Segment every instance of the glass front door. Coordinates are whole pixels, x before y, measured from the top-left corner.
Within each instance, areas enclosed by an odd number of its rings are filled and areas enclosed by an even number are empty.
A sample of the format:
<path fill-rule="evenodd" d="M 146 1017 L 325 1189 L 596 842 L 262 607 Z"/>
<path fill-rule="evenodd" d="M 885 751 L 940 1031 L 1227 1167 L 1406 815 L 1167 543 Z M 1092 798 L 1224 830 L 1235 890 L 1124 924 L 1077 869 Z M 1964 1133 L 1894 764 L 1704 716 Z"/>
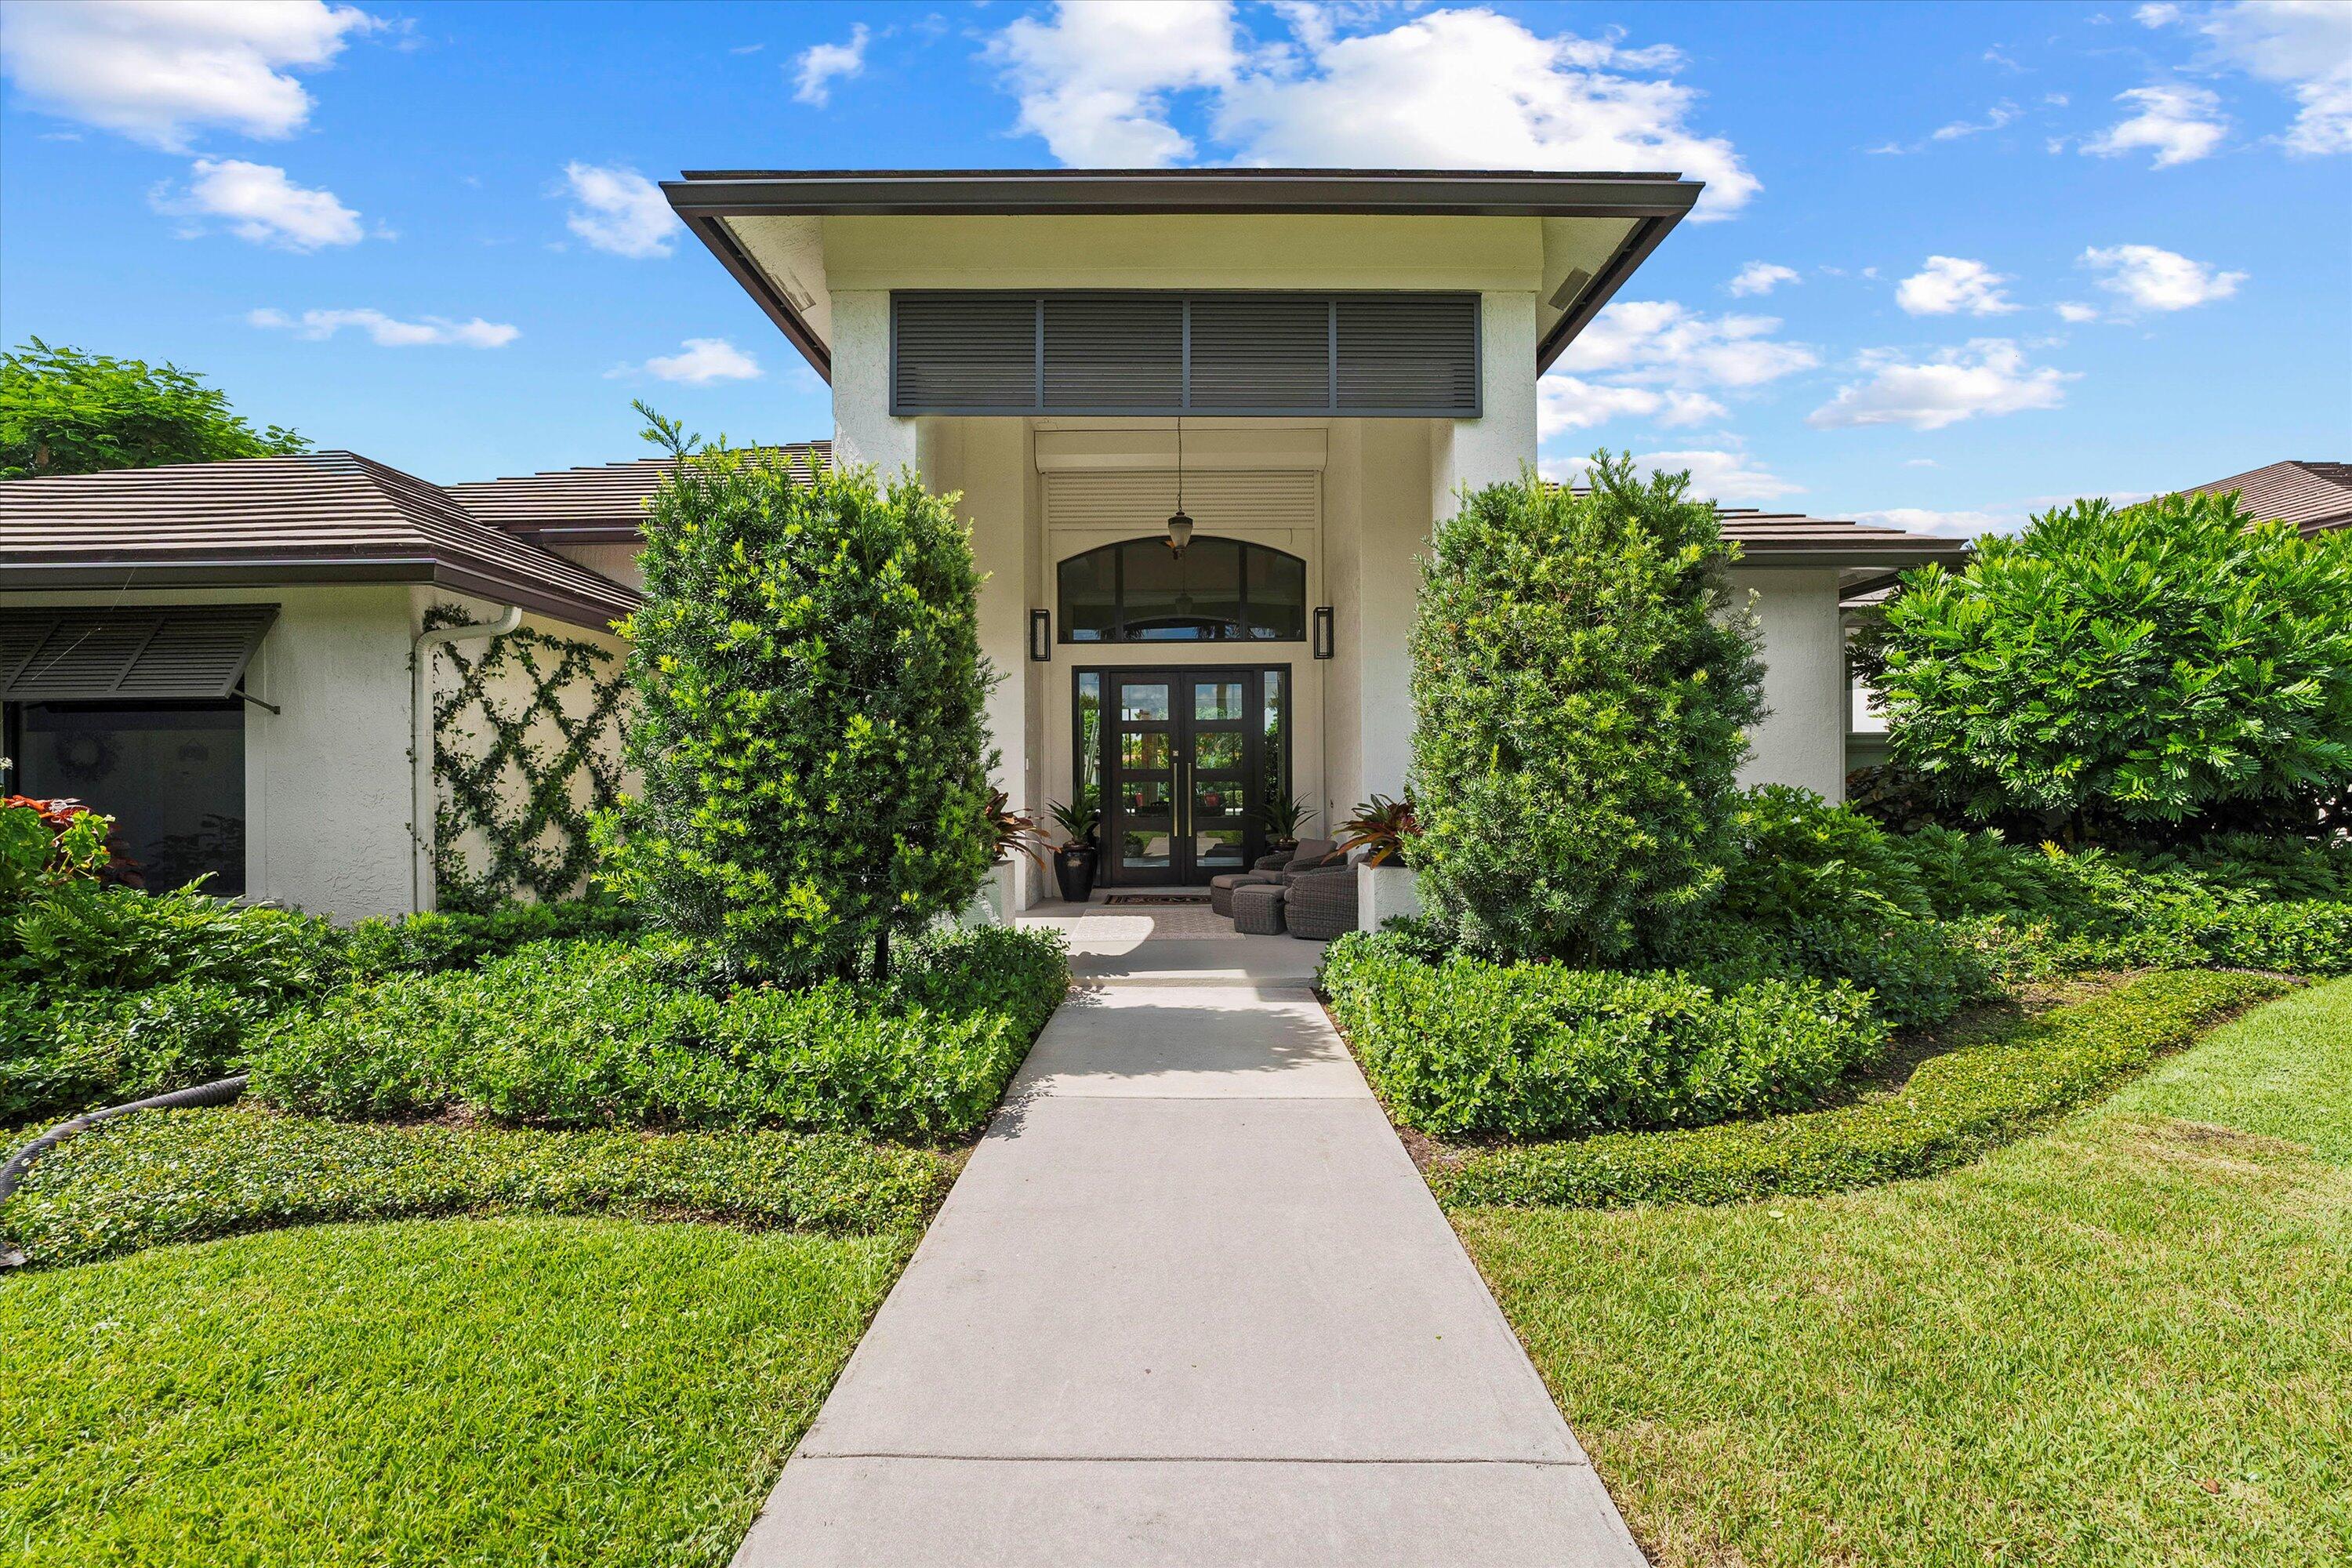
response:
<path fill-rule="evenodd" d="M 1103 879 L 1108 885 L 1202 884 L 1218 873 L 1245 869 L 1261 852 L 1265 829 L 1256 805 L 1265 796 L 1268 780 L 1286 773 L 1283 670 L 1190 668 L 1081 671 L 1081 768 L 1090 772 L 1085 712 L 1090 689 L 1100 692 L 1099 776 L 1103 782 Z"/>

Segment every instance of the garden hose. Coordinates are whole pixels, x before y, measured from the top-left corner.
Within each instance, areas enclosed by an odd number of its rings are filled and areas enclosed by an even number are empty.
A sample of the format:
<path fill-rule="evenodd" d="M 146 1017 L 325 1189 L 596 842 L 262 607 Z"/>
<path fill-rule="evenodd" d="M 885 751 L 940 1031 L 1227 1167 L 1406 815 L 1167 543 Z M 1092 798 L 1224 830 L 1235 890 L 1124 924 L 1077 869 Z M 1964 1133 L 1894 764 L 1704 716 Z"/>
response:
<path fill-rule="evenodd" d="M 39 1158 L 59 1143 L 100 1122 L 142 1110 L 162 1110 L 224 1105 L 239 1099 L 248 1083 L 248 1075 L 240 1074 L 229 1078 L 85 1113 L 56 1125 L 13 1153 L 0 1169 L 0 1205 L 5 1205 L 16 1192 L 26 1173 Z M 21 1252 L 0 1240 L 0 1268 L 20 1267 L 26 1259 Z"/>

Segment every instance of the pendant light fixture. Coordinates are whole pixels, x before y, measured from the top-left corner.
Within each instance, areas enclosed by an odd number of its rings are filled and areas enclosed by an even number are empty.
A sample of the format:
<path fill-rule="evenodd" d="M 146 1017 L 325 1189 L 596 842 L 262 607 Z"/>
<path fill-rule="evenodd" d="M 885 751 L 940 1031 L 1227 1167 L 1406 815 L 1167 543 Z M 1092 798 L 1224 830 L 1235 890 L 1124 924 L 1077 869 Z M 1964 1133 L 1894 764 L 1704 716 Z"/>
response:
<path fill-rule="evenodd" d="M 1176 422 L 1176 510 L 1167 520 L 1167 542 L 1180 561 L 1192 538 L 1194 521 L 1184 512 L 1182 503 L 1182 467 L 1181 420 L 1180 416 Z"/>

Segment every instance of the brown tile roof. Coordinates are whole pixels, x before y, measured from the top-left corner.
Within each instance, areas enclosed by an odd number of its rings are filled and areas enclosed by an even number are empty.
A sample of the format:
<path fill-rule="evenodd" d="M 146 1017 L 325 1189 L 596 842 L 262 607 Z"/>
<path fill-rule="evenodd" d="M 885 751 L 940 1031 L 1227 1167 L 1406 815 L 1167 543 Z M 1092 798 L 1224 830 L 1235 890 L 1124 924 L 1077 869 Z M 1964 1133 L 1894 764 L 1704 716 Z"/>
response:
<path fill-rule="evenodd" d="M 619 583 L 478 521 L 428 482 L 345 450 L 0 482 L 0 586 L 50 588 L 377 582 L 427 583 L 582 625 L 599 627 L 635 608 L 638 595 Z"/>
<path fill-rule="evenodd" d="M 1891 526 L 1762 510 L 1756 508 L 1721 506 L 1716 508 L 1725 539 L 1739 543 L 1744 560 L 1759 565 L 1857 568 L 1904 567 L 1937 561 L 1957 565 L 1968 558 L 1972 545 L 1966 538 L 1914 532 Z M 1572 485 L 1572 494 L 1590 494 L 1587 486 Z"/>
<path fill-rule="evenodd" d="M 544 542 L 635 542 L 646 503 L 676 460 L 667 457 L 640 459 L 446 486 L 442 488 L 476 517 L 514 533 Z M 796 478 L 804 480 L 831 462 L 831 441 L 818 440 L 762 449 L 788 463 Z"/>
<path fill-rule="evenodd" d="M 2261 521 L 2282 521 L 2295 523 L 2305 535 L 2352 526 L 2352 463 L 2324 460 L 2285 460 L 2234 476 L 2189 488 L 2183 493 L 2222 493 L 2239 491 L 2241 511 Z"/>

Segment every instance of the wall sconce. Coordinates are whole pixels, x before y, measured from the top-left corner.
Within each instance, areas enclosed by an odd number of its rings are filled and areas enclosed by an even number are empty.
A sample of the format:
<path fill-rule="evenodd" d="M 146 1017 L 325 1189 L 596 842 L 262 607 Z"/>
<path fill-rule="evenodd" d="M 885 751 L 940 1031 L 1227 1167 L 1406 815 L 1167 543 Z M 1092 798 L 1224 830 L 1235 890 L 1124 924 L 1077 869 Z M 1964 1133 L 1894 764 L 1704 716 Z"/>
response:
<path fill-rule="evenodd" d="M 1034 662 L 1050 662 L 1052 642 L 1050 609 L 1034 609 L 1030 612 L 1029 633 L 1029 658 Z"/>
<path fill-rule="evenodd" d="M 1334 612 L 1332 606 L 1318 606 L 1313 613 L 1313 657 L 1318 659 L 1328 659 L 1334 657 Z"/>

